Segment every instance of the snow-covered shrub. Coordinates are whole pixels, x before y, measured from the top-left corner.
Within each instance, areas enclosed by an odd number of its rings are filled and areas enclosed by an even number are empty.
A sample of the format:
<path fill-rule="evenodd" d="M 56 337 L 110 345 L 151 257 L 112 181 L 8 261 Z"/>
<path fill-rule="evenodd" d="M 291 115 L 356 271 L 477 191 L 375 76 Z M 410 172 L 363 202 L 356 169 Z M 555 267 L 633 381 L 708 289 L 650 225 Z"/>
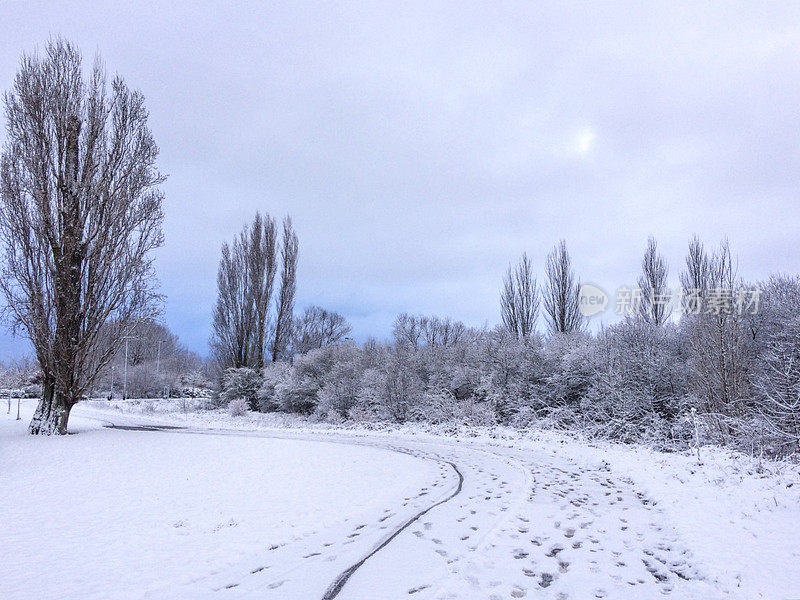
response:
<path fill-rule="evenodd" d="M 687 394 L 686 377 L 686 359 L 677 338 L 677 329 L 672 325 L 656 326 L 638 318 L 632 318 L 602 331 L 596 339 L 591 365 L 592 375 L 580 409 L 584 417 L 588 433 L 627 442 L 659 439 L 668 440 L 670 436 L 670 423 L 678 419 Z"/>
<path fill-rule="evenodd" d="M 319 408 L 325 412 L 334 411 L 343 417 L 347 416 L 349 410 L 357 401 L 363 370 L 361 358 L 361 351 L 354 345 L 349 344 L 330 348 L 329 351 L 334 359 L 330 369 L 321 377 L 321 386 L 317 396 Z"/>
<path fill-rule="evenodd" d="M 435 424 L 439 424 L 453 421 L 455 415 L 457 402 L 453 394 L 448 391 L 443 390 L 426 392 L 419 401 L 410 407 L 407 415 L 410 420 Z"/>
<path fill-rule="evenodd" d="M 386 385 L 386 372 L 382 369 L 374 367 L 366 369 L 362 375 L 355 403 L 348 412 L 348 417 L 353 420 L 363 422 L 372 422 L 387 419 L 388 415 L 384 408 L 384 393 Z"/>
<path fill-rule="evenodd" d="M 556 334 L 550 337 L 544 347 L 544 369 L 546 373 L 541 384 L 536 407 L 537 411 L 546 413 L 559 408 L 567 407 L 577 411 L 593 380 L 593 360 L 595 348 L 594 340 L 582 331 L 568 334 Z"/>
<path fill-rule="evenodd" d="M 29 399 L 41 397 L 42 391 L 41 385 L 37 384 L 30 384 L 25 386 L 24 386 L 21 392 L 23 398 Z"/>
<path fill-rule="evenodd" d="M 237 398 L 232 400 L 228 404 L 228 411 L 231 416 L 236 417 L 244 416 L 247 412 L 249 408 L 249 404 L 247 400 L 243 398 Z"/>
<path fill-rule="evenodd" d="M 345 417 L 341 415 L 338 411 L 330 409 L 325 409 L 321 406 L 319 406 L 312 416 L 312 420 L 318 422 L 330 424 L 340 424 L 345 421 Z"/>
<path fill-rule="evenodd" d="M 751 433 L 755 434 L 757 428 L 762 446 L 768 446 L 771 454 L 781 454 L 800 451 L 800 315 L 800 277 L 774 276 L 766 284 L 762 284 L 763 294 L 763 308 L 756 326 L 756 358 L 754 362 L 753 385 L 756 400 L 753 425 L 759 425 Z"/>
<path fill-rule="evenodd" d="M 279 410 L 287 404 L 284 399 L 293 386 L 294 369 L 290 364 L 283 362 L 276 362 L 266 366 L 262 372 L 262 380 L 261 385 L 256 394 L 258 410 L 262 412 L 271 412 Z"/>
<path fill-rule="evenodd" d="M 221 397 L 227 400 L 232 400 L 242 398 L 246 400 L 252 410 L 256 410 L 257 394 L 262 382 L 260 374 L 256 370 L 248 368 L 230 368 L 225 371 L 223 376 Z"/>
<path fill-rule="evenodd" d="M 485 402 L 476 401 L 474 397 L 458 400 L 450 390 L 440 390 L 425 393 L 419 402 L 411 406 L 408 417 L 411 420 L 436 424 L 443 424 L 450 423 L 464 425 L 478 425 L 487 426 L 496 423 L 495 410 Z"/>
<path fill-rule="evenodd" d="M 423 396 L 424 390 L 423 380 L 414 368 L 416 362 L 404 351 L 398 348 L 388 359 L 384 373 L 383 389 L 378 390 L 381 411 L 388 420 L 403 422 L 409 417 L 409 412 L 415 403 L 419 402 Z"/>
<path fill-rule="evenodd" d="M 184 373 L 180 375 L 170 391 L 170 395 L 185 398 L 211 398 L 215 395 L 214 386 L 209 379 L 202 371 L 197 370 Z"/>
<path fill-rule="evenodd" d="M 214 396 L 214 392 L 212 389 L 203 387 L 193 387 L 181 386 L 179 387 L 171 388 L 169 392 L 171 397 L 201 399 L 209 399 Z"/>
<path fill-rule="evenodd" d="M 521 340 L 516 339 L 504 330 L 498 329 L 489 334 L 485 348 L 484 378 L 488 379 L 479 393 L 492 398 L 498 421 L 505 424 L 512 422 L 519 411 L 541 413 L 546 406 L 546 402 L 542 398 L 543 388 L 547 375 L 545 356 L 541 338 L 537 335 Z"/>

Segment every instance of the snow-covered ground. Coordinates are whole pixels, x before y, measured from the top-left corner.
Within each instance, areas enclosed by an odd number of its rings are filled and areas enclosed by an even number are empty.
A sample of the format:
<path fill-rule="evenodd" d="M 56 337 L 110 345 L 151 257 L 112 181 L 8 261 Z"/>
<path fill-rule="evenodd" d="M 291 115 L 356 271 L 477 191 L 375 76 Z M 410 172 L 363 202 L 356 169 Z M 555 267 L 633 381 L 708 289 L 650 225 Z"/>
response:
<path fill-rule="evenodd" d="M 420 488 L 449 485 L 451 476 L 437 463 L 382 449 L 304 440 L 103 429 L 75 412 L 72 429 L 80 434 L 63 438 L 33 438 L 24 432 L 34 405 L 27 403 L 22 422 L 3 414 L 0 423 L 0 504 L 3 513 L 0 522 L 0 598 L 193 598 L 237 582 L 237 577 L 264 566 L 258 579 L 267 586 L 289 580 L 274 597 L 311 598 L 321 594 L 337 573 L 368 550 L 371 540 L 351 536 L 360 525 L 384 518 L 387 509 L 402 513 L 398 499 L 419 494 Z M 335 544 L 338 560 L 318 561 L 314 569 L 305 569 L 303 557 L 327 543 Z"/>
<path fill-rule="evenodd" d="M 707 447 L 701 465 L 689 454 L 663 454 L 639 447 L 586 443 L 551 433 L 469 429 L 443 436 L 411 427 L 372 431 L 364 427 L 345 429 L 262 415 L 231 417 L 222 411 L 181 414 L 180 405 L 92 403 L 75 408 L 70 427 L 81 435 L 47 439 L 26 437 L 24 430 L 34 405 L 26 402 L 22 422 L 4 414 L 0 420 L 0 493 L 1 597 L 132 598 L 215 597 L 298 599 L 331 598 L 372 600 L 454 598 L 499 600 L 509 598 L 798 598 L 800 590 L 800 478 L 796 466 L 755 461 Z M 159 423 L 189 427 L 185 431 L 100 429 L 103 422 L 120 426 Z"/>

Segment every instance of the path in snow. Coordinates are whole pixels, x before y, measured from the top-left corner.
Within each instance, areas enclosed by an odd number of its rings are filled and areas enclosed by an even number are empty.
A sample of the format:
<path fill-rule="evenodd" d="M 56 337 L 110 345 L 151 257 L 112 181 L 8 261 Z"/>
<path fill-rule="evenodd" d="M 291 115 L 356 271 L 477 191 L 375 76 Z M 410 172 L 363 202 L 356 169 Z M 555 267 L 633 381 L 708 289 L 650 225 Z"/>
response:
<path fill-rule="evenodd" d="M 340 538 L 325 531 L 293 544 L 268 550 L 261 564 L 222 573 L 205 581 L 216 597 L 309 598 L 305 573 L 345 566 L 320 597 L 324 600 L 427 599 L 453 598 L 499 600 L 510 598 L 552 598 L 558 600 L 594 598 L 651 599 L 657 597 L 710 599 L 728 597 L 693 561 L 691 550 L 683 545 L 655 502 L 637 489 L 633 482 L 602 467 L 585 467 L 558 456 L 553 450 L 534 453 L 456 443 L 324 435 L 324 440 L 389 449 L 439 463 L 440 479 L 384 511 L 374 522 L 359 523 Z M 357 560 L 345 549 L 360 537 L 369 547 Z M 321 436 L 286 432 L 277 437 L 310 440 Z"/>
<path fill-rule="evenodd" d="M 726 596 L 694 563 L 690 550 L 681 543 L 657 505 L 630 482 L 606 470 L 579 466 L 552 453 L 523 453 L 510 450 L 461 447 L 457 444 L 410 444 L 440 458 L 454 462 L 465 477 L 462 495 L 430 511 L 420 525 L 401 535 L 360 569 L 340 595 L 341 599 L 408 598 L 480 598 L 491 600 L 514 598 L 553 598 L 558 600 L 596 598 L 651 599 L 657 597 L 712 599 Z"/>

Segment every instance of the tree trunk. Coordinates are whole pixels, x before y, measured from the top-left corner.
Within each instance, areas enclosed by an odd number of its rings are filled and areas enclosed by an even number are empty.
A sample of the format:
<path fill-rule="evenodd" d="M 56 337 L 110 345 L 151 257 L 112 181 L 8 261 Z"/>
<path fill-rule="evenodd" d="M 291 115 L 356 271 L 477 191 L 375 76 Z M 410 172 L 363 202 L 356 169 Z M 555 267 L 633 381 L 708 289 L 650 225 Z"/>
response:
<path fill-rule="evenodd" d="M 56 392 L 51 383 L 45 383 L 42 396 L 29 426 L 29 433 L 33 435 L 66 435 L 69 415 L 72 405 L 64 395 Z"/>

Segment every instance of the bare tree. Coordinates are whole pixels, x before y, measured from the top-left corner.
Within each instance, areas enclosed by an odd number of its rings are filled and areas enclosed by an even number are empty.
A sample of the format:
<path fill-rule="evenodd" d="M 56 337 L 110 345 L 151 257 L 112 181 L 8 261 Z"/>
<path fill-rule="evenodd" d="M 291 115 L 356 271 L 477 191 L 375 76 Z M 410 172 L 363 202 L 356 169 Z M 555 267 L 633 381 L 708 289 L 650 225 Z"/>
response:
<path fill-rule="evenodd" d="M 406 349 L 417 350 L 423 347 L 434 347 L 447 348 L 458 344 L 464 340 L 468 334 L 468 329 L 461 321 L 455 321 L 448 317 L 442 318 L 435 316 L 415 316 L 404 313 L 395 318 L 393 329 L 394 338 L 397 345 Z"/>
<path fill-rule="evenodd" d="M 267 333 L 274 281 L 277 266 L 276 257 L 276 228 L 274 220 L 266 214 L 263 218 L 258 212 L 252 223 L 244 229 L 231 245 L 223 244 L 218 274 L 218 299 L 215 308 L 213 325 L 212 350 L 221 367 L 234 368 L 247 367 L 259 369 L 263 367 L 267 341 Z"/>
<path fill-rule="evenodd" d="M 251 362 L 254 368 L 259 369 L 263 368 L 267 342 L 266 336 L 269 323 L 269 317 L 274 281 L 277 268 L 276 252 L 277 236 L 275 221 L 268 216 L 263 217 L 257 212 L 250 231 L 250 242 L 249 246 L 242 245 L 248 261 L 248 271 L 250 275 L 250 292 L 252 296 L 252 307 L 253 313 Z"/>
<path fill-rule="evenodd" d="M 350 333 L 351 328 L 341 314 L 323 309 L 317 306 L 311 306 L 306 309 L 301 317 L 295 320 L 293 335 L 293 345 L 296 352 L 303 355 L 311 350 L 335 344 L 343 340 Z"/>
<path fill-rule="evenodd" d="M 723 241 L 718 251 L 708 258 L 695 238 L 686 261 L 689 269 L 681 279 L 692 284 L 692 288 L 699 291 L 701 301 L 696 311 L 684 316 L 682 326 L 687 335 L 690 352 L 690 389 L 700 401 L 699 409 L 709 415 L 707 419 L 713 430 L 722 437 L 721 441 L 729 441 L 732 434 L 731 421 L 745 414 L 747 399 L 750 395 L 749 371 L 751 364 L 751 342 L 746 320 L 742 312 L 735 309 L 733 297 L 741 285 L 727 239 Z"/>
<path fill-rule="evenodd" d="M 800 277 L 783 276 L 772 276 L 762 287 L 765 318 L 765 326 L 759 335 L 757 356 L 753 387 L 758 402 L 755 408 L 764 418 L 770 433 L 776 438 L 776 444 L 789 452 L 800 452 L 800 319 L 797 315 L 797 308 L 800 304 Z"/>
<path fill-rule="evenodd" d="M 406 313 L 402 313 L 395 319 L 393 327 L 393 334 L 396 346 L 417 350 L 423 342 L 423 329 L 419 318 Z"/>
<path fill-rule="evenodd" d="M 246 366 L 248 358 L 249 325 L 245 307 L 245 286 L 243 274 L 245 266 L 242 262 L 240 252 L 235 251 L 225 242 L 222 247 L 217 277 L 218 296 L 213 317 L 213 332 L 210 344 L 213 355 L 222 368 L 238 368 Z"/>
<path fill-rule="evenodd" d="M 510 266 L 504 278 L 501 296 L 501 313 L 503 324 L 509 332 L 513 333 L 519 339 L 526 339 L 534 332 L 539 306 L 539 299 L 536 280 L 531 262 L 524 252 L 516 268 Z"/>
<path fill-rule="evenodd" d="M 7 137 L 0 164 L 0 233 L 4 262 L 0 284 L 13 326 L 22 329 L 30 339 L 43 374 L 43 395 L 29 427 L 32 434 L 66 434 L 70 410 L 91 385 L 133 323 L 156 314 L 151 250 L 162 244 L 162 195 L 157 186 L 165 180 L 154 165 L 159 151 L 147 124 L 148 115 L 142 94 L 131 89 L 117 76 L 108 88 L 103 64 L 97 59 L 87 79 L 83 77 L 81 52 L 71 43 L 57 38 L 47 44 L 44 55 L 24 55 L 12 88 L 4 97 Z M 110 336 L 99 335 L 106 325 L 113 329 Z"/>
<path fill-rule="evenodd" d="M 447 348 L 455 345 L 461 342 L 467 334 L 467 327 L 461 321 L 455 321 L 448 317 L 442 318 L 435 316 L 427 317 L 423 317 L 423 333 L 426 345 L 430 347 L 436 346 Z"/>
<path fill-rule="evenodd" d="M 696 295 L 700 298 L 706 297 L 710 286 L 711 272 L 711 267 L 710 260 L 700 239 L 696 235 L 690 240 L 689 249 L 686 258 L 686 270 L 680 274 L 680 281 L 685 293 L 691 293 Z"/>
<path fill-rule="evenodd" d="M 280 292 L 276 300 L 276 312 L 272 350 L 272 362 L 288 358 L 288 348 L 291 341 L 294 305 L 294 299 L 296 288 L 296 271 L 298 255 L 298 238 L 293 229 L 291 219 L 286 217 L 283 223 L 283 235 L 281 253 L 281 259 L 282 267 Z"/>
<path fill-rule="evenodd" d="M 548 256 L 546 267 L 547 284 L 543 290 L 543 298 L 544 308 L 548 318 L 548 329 L 551 334 L 560 333 L 568 333 L 581 330 L 585 323 L 579 309 L 579 296 L 580 284 L 576 279 L 565 241 L 561 240 Z"/>
<path fill-rule="evenodd" d="M 640 314 L 645 322 L 658 326 L 663 325 L 669 315 L 668 305 L 669 297 L 667 286 L 667 267 L 663 256 L 658 253 L 656 241 L 651 235 L 648 240 L 648 245 L 642 261 L 642 273 L 639 278 L 638 283 L 641 294 Z"/>
<path fill-rule="evenodd" d="M 128 365 L 135 366 L 147 362 L 165 359 L 183 350 L 178 336 L 169 330 L 164 324 L 153 319 L 148 318 L 139 320 L 131 325 L 128 340 Z M 102 336 L 112 335 L 116 327 L 114 323 L 108 323 L 101 335 Z M 121 358 L 119 354 L 125 354 L 118 351 L 114 360 L 118 362 Z"/>

